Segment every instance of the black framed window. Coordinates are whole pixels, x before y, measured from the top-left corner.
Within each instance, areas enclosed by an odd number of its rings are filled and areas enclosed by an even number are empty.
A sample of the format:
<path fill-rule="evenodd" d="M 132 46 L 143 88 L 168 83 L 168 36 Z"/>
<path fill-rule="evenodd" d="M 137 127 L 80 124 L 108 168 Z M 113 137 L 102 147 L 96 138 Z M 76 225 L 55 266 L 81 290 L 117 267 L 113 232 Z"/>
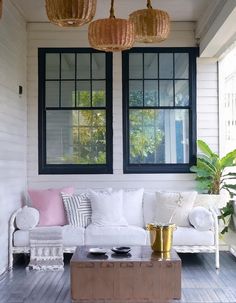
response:
<path fill-rule="evenodd" d="M 123 119 L 124 173 L 176 173 L 189 172 L 189 167 L 195 163 L 196 155 L 196 58 L 198 54 L 198 48 L 134 48 L 129 51 L 123 52 L 122 58 L 123 70 Z"/>
<path fill-rule="evenodd" d="M 89 48 L 72 49 L 68 48 L 60 49 L 50 48 L 39 48 L 39 67 L 39 150 L 39 174 L 81 174 L 112 173 L 112 54 L 100 52 Z"/>

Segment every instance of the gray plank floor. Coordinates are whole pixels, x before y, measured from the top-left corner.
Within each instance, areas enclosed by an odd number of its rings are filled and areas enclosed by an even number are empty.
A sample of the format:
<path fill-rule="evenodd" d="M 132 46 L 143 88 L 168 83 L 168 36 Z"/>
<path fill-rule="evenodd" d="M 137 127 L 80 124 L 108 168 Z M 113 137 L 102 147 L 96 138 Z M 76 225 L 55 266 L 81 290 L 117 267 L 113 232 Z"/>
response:
<path fill-rule="evenodd" d="M 212 303 L 227 302 L 236 303 L 236 258 L 232 256 L 229 252 L 221 252 L 220 256 L 221 266 L 220 270 L 216 270 L 214 266 L 214 254 L 181 254 L 182 264 L 182 300 L 173 302 L 180 303 Z M 4 279 L 0 282 L 0 303 L 67 303 L 71 302 L 70 297 L 70 286 L 69 263 L 70 256 L 66 256 L 64 271 L 52 272 L 26 271 L 24 262 L 20 261 L 16 264 L 13 272 L 7 274 Z"/>

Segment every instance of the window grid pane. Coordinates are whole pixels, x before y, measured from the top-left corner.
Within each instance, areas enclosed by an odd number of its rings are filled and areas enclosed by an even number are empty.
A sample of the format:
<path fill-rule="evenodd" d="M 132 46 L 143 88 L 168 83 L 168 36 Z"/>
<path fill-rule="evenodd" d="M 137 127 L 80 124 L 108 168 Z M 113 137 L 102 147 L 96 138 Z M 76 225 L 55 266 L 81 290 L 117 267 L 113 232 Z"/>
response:
<path fill-rule="evenodd" d="M 192 83 L 193 77 L 189 78 L 190 70 L 195 71 L 196 57 L 197 51 L 193 50 L 192 63 L 190 60 L 190 55 L 191 51 L 166 52 L 159 49 L 156 53 L 153 49 L 144 50 L 142 53 L 141 49 L 137 53 L 132 49 L 128 55 L 123 55 L 123 60 L 127 60 L 124 66 L 128 66 L 129 73 L 123 72 L 127 78 L 125 88 L 127 84 L 127 101 L 124 100 L 127 111 L 126 119 L 127 123 L 127 128 L 123 131 L 126 135 L 124 148 L 125 156 L 125 172 L 153 172 L 162 166 L 161 171 L 165 171 L 164 165 L 180 165 L 182 171 L 186 171 L 189 163 L 193 161 L 192 154 L 194 147 L 193 138 L 196 133 L 191 130 L 196 128 L 193 123 L 192 111 L 195 100 L 190 96 L 193 92 Z M 135 61 L 138 62 L 135 66 Z M 190 64 L 193 64 L 190 69 Z"/>
<path fill-rule="evenodd" d="M 189 53 L 131 53 L 129 56 L 129 107 L 153 107 L 157 108 L 162 107 L 173 108 L 178 107 L 189 108 L 189 81 L 188 77 L 189 73 Z"/>
<path fill-rule="evenodd" d="M 112 173 L 112 120 L 111 116 L 112 110 L 112 104 L 111 95 L 112 85 L 107 86 L 112 82 L 112 54 L 97 52 L 91 49 L 67 49 L 39 49 L 39 173 L 65 174 L 70 173 L 74 174 L 77 173 Z"/>
<path fill-rule="evenodd" d="M 59 54 L 46 54 L 46 63 L 48 62 L 49 67 L 46 66 L 46 76 L 48 75 L 49 78 L 45 86 L 45 103 L 46 109 L 52 107 L 66 108 L 89 107 L 93 108 L 100 107 L 106 108 L 106 78 L 105 74 L 106 70 L 106 58 L 104 53 L 79 53 L 75 54 L 69 53 L 63 53 Z M 57 81 L 53 78 L 59 79 Z"/>
<path fill-rule="evenodd" d="M 46 118 L 47 150 L 47 164 L 105 164 L 106 156 L 106 115 L 105 110 L 96 111 L 94 110 L 68 111 L 64 110 L 60 111 L 48 110 Z"/>
<path fill-rule="evenodd" d="M 73 54 L 68 53 L 64 53 L 62 54 L 61 55 L 61 79 L 65 80 L 66 79 L 70 79 L 68 80 L 75 79 L 75 54 L 71 53 Z"/>
<path fill-rule="evenodd" d="M 60 77 L 60 54 L 56 53 L 47 53 L 46 56 L 46 74 L 45 76 L 46 80 L 54 79 L 59 79 Z"/>
<path fill-rule="evenodd" d="M 129 111 L 129 124 L 130 134 L 129 136 L 130 152 L 129 160 L 131 164 L 145 164 L 150 163 L 154 164 L 187 163 L 189 162 L 189 141 L 188 137 L 189 121 L 189 112 L 185 109 L 175 109 L 171 110 L 145 109 L 133 109 Z"/>

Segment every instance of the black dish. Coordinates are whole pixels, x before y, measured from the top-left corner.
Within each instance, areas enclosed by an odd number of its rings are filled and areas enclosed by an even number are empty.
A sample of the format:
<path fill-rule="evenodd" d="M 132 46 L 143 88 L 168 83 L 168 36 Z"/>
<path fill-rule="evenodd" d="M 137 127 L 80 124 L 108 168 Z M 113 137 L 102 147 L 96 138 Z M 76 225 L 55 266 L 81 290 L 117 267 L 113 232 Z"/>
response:
<path fill-rule="evenodd" d="M 95 256 L 100 255 L 104 255 L 108 252 L 103 248 L 91 248 L 90 247 L 89 252 L 91 255 L 97 255 Z"/>
<path fill-rule="evenodd" d="M 116 253 L 112 253 L 111 256 L 112 258 L 117 259 L 126 259 L 131 257 L 132 255 L 129 253 L 124 253 L 126 254 L 122 253 L 124 254 Z"/>
<path fill-rule="evenodd" d="M 105 254 L 94 254 L 88 253 L 87 256 L 88 259 L 95 260 L 107 260 L 108 258 L 109 257 Z"/>
<path fill-rule="evenodd" d="M 130 247 L 126 247 L 122 246 L 124 247 L 114 247 L 111 249 L 114 253 L 119 254 L 128 254 L 130 252 L 131 248 Z"/>

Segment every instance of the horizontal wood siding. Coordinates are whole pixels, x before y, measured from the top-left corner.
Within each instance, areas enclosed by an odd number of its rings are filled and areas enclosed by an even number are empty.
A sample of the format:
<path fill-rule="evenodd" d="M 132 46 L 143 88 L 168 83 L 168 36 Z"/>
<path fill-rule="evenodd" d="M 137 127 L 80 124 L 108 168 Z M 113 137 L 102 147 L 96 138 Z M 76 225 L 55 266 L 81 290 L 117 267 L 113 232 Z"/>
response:
<path fill-rule="evenodd" d="M 64 29 L 48 24 L 33 23 L 28 25 L 28 102 L 28 186 L 31 188 L 37 188 L 60 187 L 66 185 L 73 185 L 78 188 L 89 188 L 87 187 L 100 188 L 110 186 L 114 188 L 129 188 L 144 187 L 147 189 L 164 189 L 173 190 L 182 189 L 189 190 L 195 188 L 194 176 L 190 174 L 123 174 L 122 107 L 122 84 L 121 53 L 114 53 L 113 58 L 113 126 L 114 142 L 113 163 L 114 171 L 113 175 L 38 175 L 38 108 L 38 92 L 37 55 L 38 47 L 88 47 L 87 30 L 85 26 L 79 29 Z M 198 74 L 199 78 L 198 85 L 198 123 L 199 121 L 198 130 L 200 137 L 208 140 L 215 150 L 218 145 L 217 101 L 216 68 L 215 62 L 209 62 L 205 60 L 198 60 Z M 153 46 L 186 47 L 191 47 L 197 45 L 194 36 L 194 23 L 188 22 L 177 22 L 172 24 L 171 34 L 168 40 L 163 43 Z M 207 128 L 205 122 L 205 116 L 210 118 L 213 126 L 212 129 Z M 205 99 L 210 99 L 210 103 L 204 106 Z M 145 44 L 137 44 L 137 46 L 148 46 Z"/>
<path fill-rule="evenodd" d="M 25 21 L 17 11 L 10 1 L 4 1 L 3 14 L 0 24 L 0 231 L 0 275 L 7 268 L 8 262 L 8 223 L 10 216 L 14 210 L 20 206 L 22 196 L 25 191 L 26 185 L 26 161 L 27 139 L 27 105 L 26 98 L 27 92 L 26 69 L 27 34 Z M 18 90 L 19 85 L 23 85 L 23 95 L 19 97 Z"/>
<path fill-rule="evenodd" d="M 217 71 L 217 63 L 215 59 L 205 58 L 199 58 L 197 64 L 197 71 L 198 69 L 197 78 L 197 134 L 198 138 L 203 140 L 207 142 L 215 152 L 219 152 L 219 132 L 218 109 L 218 94 Z"/>

